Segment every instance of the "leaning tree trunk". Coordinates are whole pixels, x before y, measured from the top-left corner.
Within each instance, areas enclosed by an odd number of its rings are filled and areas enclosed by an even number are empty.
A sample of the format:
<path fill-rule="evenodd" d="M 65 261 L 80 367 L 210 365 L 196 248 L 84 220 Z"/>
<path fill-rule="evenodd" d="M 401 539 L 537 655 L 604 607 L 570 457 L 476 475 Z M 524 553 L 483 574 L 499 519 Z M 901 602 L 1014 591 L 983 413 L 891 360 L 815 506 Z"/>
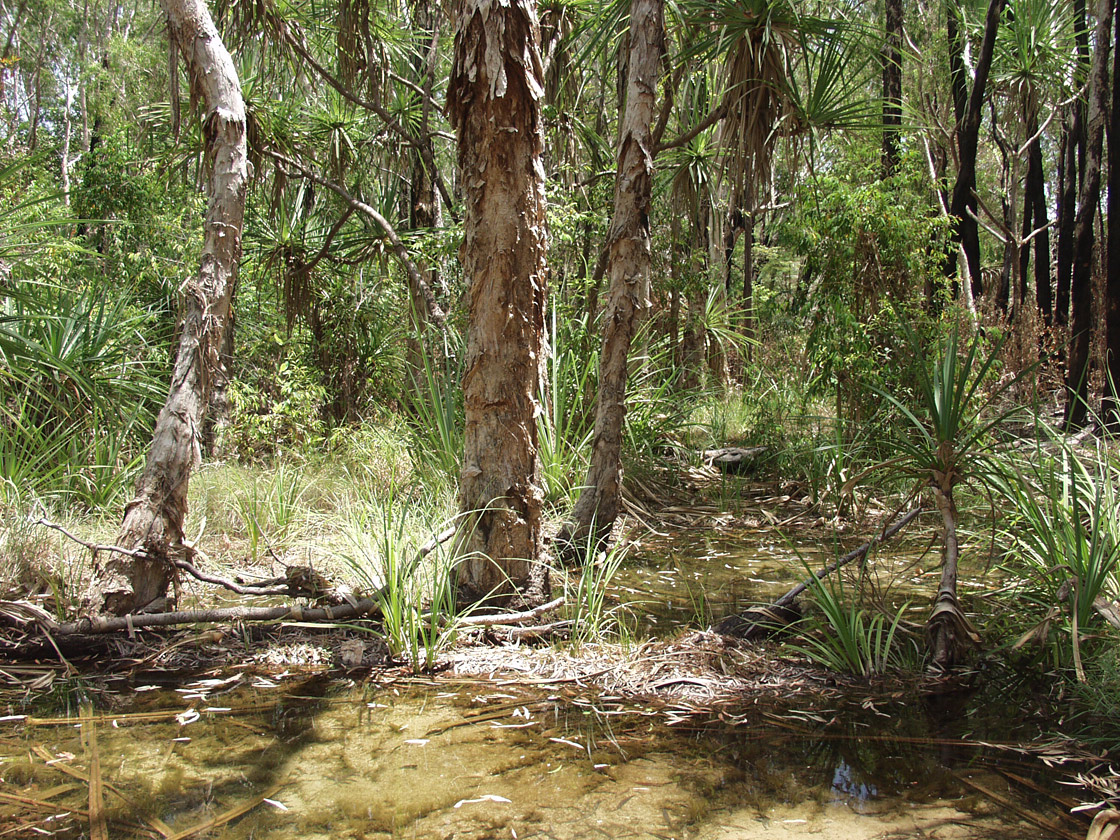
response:
<path fill-rule="evenodd" d="M 655 114 L 655 96 L 663 38 L 663 0 L 631 0 L 628 74 L 626 104 L 620 134 L 613 216 L 608 237 L 608 297 L 603 319 L 598 392 L 591 460 L 582 492 L 569 521 L 558 536 L 557 545 L 577 549 L 589 540 L 596 546 L 609 535 L 621 508 L 622 461 L 621 450 L 625 414 L 629 350 L 636 328 L 648 309 L 647 293 L 651 264 L 650 214 L 653 171 L 651 127 Z"/>
<path fill-rule="evenodd" d="M 180 338 L 169 394 L 157 420 L 146 466 L 138 482 L 135 498 L 127 505 L 118 543 L 126 548 L 142 550 L 137 557 L 115 556 L 96 572 L 92 602 L 95 609 L 121 614 L 136 610 L 165 595 L 173 572 L 172 559 L 182 548 L 189 476 L 200 460 L 200 438 L 211 379 L 217 367 L 241 253 L 241 236 L 248 177 L 245 110 L 235 66 L 213 23 L 204 0 L 161 0 L 174 38 L 180 46 L 194 90 L 205 106 L 203 135 L 208 172 L 208 204 L 205 217 L 203 245 L 199 273 L 185 284 Z"/>
<path fill-rule="evenodd" d="M 1074 228 L 1074 255 L 1071 285 L 1071 342 L 1066 376 L 1067 398 L 1065 417 L 1068 428 L 1080 428 L 1085 425 L 1088 409 L 1088 380 L 1093 314 L 1092 277 L 1094 242 L 1093 224 L 1099 204 L 1104 128 L 1108 112 L 1108 62 L 1111 43 L 1112 0 L 1100 0 L 1095 31 L 1095 46 L 1090 73 L 1087 109 L 1085 170 Z"/>
<path fill-rule="evenodd" d="M 1110 146 L 1108 184 L 1108 208 L 1107 261 L 1104 304 L 1106 341 L 1105 376 L 1101 415 L 1108 427 L 1115 432 L 1120 431 L 1120 162 L 1111 150 L 1120 147 L 1120 63 L 1114 59 L 1112 106 L 1110 121 Z M 1114 55 L 1120 57 L 1120 18 L 1115 22 Z"/>
<path fill-rule="evenodd" d="M 458 542 L 460 601 L 545 601 L 549 578 L 542 560 L 540 469 L 536 417 L 542 410 L 538 396 L 546 300 L 546 212 L 541 105 L 543 78 L 535 0 L 460 0 L 457 6 L 453 68 L 448 89 L 448 110 L 457 133 L 459 166 L 464 206 L 464 239 L 459 256 L 469 287 L 469 324 L 463 383 L 465 410 L 464 448 L 459 500 L 464 525 Z"/>
<path fill-rule="evenodd" d="M 978 224 L 975 217 L 978 207 L 976 195 L 976 169 L 979 134 L 988 76 L 991 68 L 999 23 L 1006 0 L 990 0 L 986 18 L 984 34 L 975 70 L 973 85 L 963 117 L 958 125 L 957 136 L 959 166 L 949 211 L 954 223 L 953 247 L 946 265 L 949 274 L 955 272 L 957 246 L 963 250 L 971 283 L 972 298 L 976 300 L 982 292 L 979 237 Z"/>

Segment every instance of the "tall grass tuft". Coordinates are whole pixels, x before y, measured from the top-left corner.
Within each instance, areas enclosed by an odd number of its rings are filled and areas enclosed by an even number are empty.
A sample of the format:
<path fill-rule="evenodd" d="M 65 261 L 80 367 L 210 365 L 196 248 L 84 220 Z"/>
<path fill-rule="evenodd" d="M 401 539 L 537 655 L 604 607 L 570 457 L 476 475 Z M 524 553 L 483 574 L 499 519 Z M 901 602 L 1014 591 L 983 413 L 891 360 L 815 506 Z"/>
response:
<path fill-rule="evenodd" d="M 1014 512 L 1000 535 L 1009 547 L 1004 558 L 1004 568 L 1022 580 L 1019 593 L 1043 615 L 1038 624 L 1018 641 L 1020 646 L 1030 640 L 1049 644 L 1054 652 L 1057 664 L 1072 663 L 1079 681 L 1086 680 L 1081 646 L 1096 617 L 1098 599 L 1104 596 L 1116 600 L 1120 595 L 1120 522 L 1118 518 L 1120 465 L 1102 444 L 1087 453 L 1062 444 L 1054 457 L 1040 452 L 1036 463 L 1025 465 L 1001 487 Z"/>
<path fill-rule="evenodd" d="M 625 636 L 628 629 L 624 618 L 625 612 L 621 605 L 612 605 L 608 589 L 622 565 L 628 552 L 628 545 L 620 542 L 612 545 L 605 551 L 597 551 L 597 543 L 593 538 L 594 528 L 592 528 L 580 558 L 565 583 L 566 614 L 572 623 L 572 642 L 578 645 L 600 642 L 612 635 Z"/>
<path fill-rule="evenodd" d="M 455 562 L 450 553 L 438 546 L 421 561 L 417 561 L 420 546 L 444 528 L 426 518 L 423 502 L 397 495 L 391 488 L 377 509 L 362 509 L 352 520 L 349 528 L 352 550 L 344 555 L 344 559 L 364 590 L 376 593 L 382 616 L 382 635 L 392 657 L 407 661 L 417 671 L 433 667 L 440 652 L 454 641 L 457 629 L 455 590 Z"/>
<path fill-rule="evenodd" d="M 0 291 L 0 418 L 0 477 L 39 495 L 87 510 L 111 504 L 124 493 L 140 463 L 163 392 L 151 365 L 143 361 L 149 354 L 144 334 L 147 317 L 133 309 L 123 294 L 85 289 L 76 291 L 43 284 L 26 283 Z"/>
<path fill-rule="evenodd" d="M 891 666 L 900 663 L 896 640 L 902 616 L 908 604 L 902 605 L 893 616 L 867 610 L 847 598 L 842 580 L 822 580 L 813 576 L 810 591 L 827 624 L 821 634 L 803 633 L 797 641 L 786 646 L 804 655 L 814 662 L 832 670 L 866 678 L 885 673 Z M 806 570 L 813 575 L 812 569 L 805 563 Z"/>

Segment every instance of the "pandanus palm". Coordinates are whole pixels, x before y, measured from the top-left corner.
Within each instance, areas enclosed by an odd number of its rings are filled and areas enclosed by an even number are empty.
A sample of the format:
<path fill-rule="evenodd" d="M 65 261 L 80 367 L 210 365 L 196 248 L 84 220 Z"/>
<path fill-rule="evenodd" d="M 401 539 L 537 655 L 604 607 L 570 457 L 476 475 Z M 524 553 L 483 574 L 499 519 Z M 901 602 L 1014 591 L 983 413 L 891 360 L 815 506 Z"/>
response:
<path fill-rule="evenodd" d="M 913 408 L 891 393 L 879 392 L 905 417 L 911 432 L 900 444 L 900 455 L 887 464 L 903 474 L 913 476 L 929 488 L 942 519 L 943 568 L 932 612 L 927 622 L 927 639 L 934 667 L 944 670 L 953 667 L 968 644 L 978 643 L 980 638 L 960 607 L 957 591 L 959 553 L 957 491 L 965 483 L 993 489 L 1000 483 L 1001 469 L 994 455 L 992 433 L 994 427 L 1008 417 L 1008 412 L 992 412 L 994 401 L 1018 381 L 1019 377 L 987 391 L 1003 341 L 982 354 L 983 338 L 978 335 L 964 348 L 954 327 L 947 339 L 939 343 L 937 356 L 927 365 L 919 365 L 915 391 L 917 405 Z M 916 354 L 922 355 L 918 340 L 911 334 L 910 344 Z"/>

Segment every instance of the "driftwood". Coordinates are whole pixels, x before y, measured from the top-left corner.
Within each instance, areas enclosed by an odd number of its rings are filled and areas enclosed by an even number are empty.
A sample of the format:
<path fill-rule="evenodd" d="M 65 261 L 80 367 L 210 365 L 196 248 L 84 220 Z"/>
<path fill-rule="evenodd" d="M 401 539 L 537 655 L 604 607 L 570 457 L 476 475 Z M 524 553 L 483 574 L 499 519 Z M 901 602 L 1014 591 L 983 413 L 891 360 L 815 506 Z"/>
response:
<path fill-rule="evenodd" d="M 877 537 L 863 544 L 827 566 L 819 573 L 813 572 L 811 578 L 798 584 L 768 606 L 758 607 L 724 618 L 713 626 L 714 633 L 748 639 L 771 634 L 801 618 L 801 612 L 796 603 L 796 598 L 815 582 L 820 582 L 823 578 L 850 563 L 866 556 L 870 550 L 893 537 L 921 513 L 920 508 L 909 512 Z"/>

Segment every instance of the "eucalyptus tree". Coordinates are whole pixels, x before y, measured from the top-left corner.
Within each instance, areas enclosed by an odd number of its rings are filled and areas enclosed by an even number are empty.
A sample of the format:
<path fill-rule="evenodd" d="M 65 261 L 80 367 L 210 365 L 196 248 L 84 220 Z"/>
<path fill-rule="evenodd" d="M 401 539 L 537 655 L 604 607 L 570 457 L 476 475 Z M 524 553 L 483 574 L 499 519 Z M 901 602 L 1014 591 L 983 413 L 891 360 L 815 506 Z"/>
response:
<path fill-rule="evenodd" d="M 463 375 L 465 422 L 459 505 L 463 523 L 458 542 L 460 599 L 543 602 L 549 590 L 548 568 L 542 556 L 541 481 L 536 419 L 542 409 L 539 398 L 547 291 L 546 260 L 547 243 L 542 111 L 543 71 L 539 48 L 540 34 L 535 0 L 460 0 L 456 5 L 453 67 L 448 89 L 448 112 L 456 130 L 460 181 L 463 193 L 463 240 L 459 259 L 468 291 L 468 336 Z"/>
<path fill-rule="evenodd" d="M 1114 0 L 1099 0 L 1095 14 L 1092 63 L 1090 68 L 1087 93 L 1085 166 L 1074 226 L 1074 258 L 1070 289 L 1071 311 L 1070 327 L 1071 339 L 1066 376 L 1067 400 L 1065 414 L 1066 424 L 1072 428 L 1081 428 L 1086 421 L 1088 409 L 1088 382 L 1093 326 L 1093 273 L 1096 240 L 1094 230 L 1094 221 L 1099 207 L 1104 131 L 1108 115 L 1108 64 L 1112 41 L 1111 34 Z"/>
<path fill-rule="evenodd" d="M 882 171 L 883 177 L 890 177 L 897 169 L 900 159 L 899 143 L 902 120 L 902 86 L 903 74 L 902 61 L 903 57 L 902 48 L 904 17 L 902 0 L 885 0 L 884 29 L 884 39 L 882 51 L 882 84 L 883 108 Z"/>
<path fill-rule="evenodd" d="M 1063 123 L 1059 150 L 1056 207 L 1057 234 L 1056 253 L 1056 279 L 1054 309 L 1054 323 L 1062 327 L 1068 325 L 1070 310 L 1070 296 L 1075 250 L 1075 221 L 1085 165 L 1086 136 L 1085 125 L 1086 104 L 1085 91 L 1091 62 L 1087 19 L 1086 0 L 1072 0 L 1072 11 L 1076 45 L 1076 61 L 1072 81 L 1076 93 L 1069 104 Z"/>
<path fill-rule="evenodd" d="M 93 597 L 96 609 L 121 614 L 132 612 L 165 595 L 177 560 L 182 557 L 189 477 L 201 457 L 200 440 L 210 383 L 229 318 L 230 302 L 237 276 L 249 171 L 246 141 L 246 114 L 237 72 L 203 0 L 162 0 L 170 30 L 181 51 L 193 89 L 202 101 L 208 200 L 199 272 L 184 287 L 180 337 L 169 393 L 157 421 L 145 468 L 138 481 L 135 498 L 128 503 L 117 544 L 134 552 L 130 555 L 115 554 L 95 575 Z"/>

